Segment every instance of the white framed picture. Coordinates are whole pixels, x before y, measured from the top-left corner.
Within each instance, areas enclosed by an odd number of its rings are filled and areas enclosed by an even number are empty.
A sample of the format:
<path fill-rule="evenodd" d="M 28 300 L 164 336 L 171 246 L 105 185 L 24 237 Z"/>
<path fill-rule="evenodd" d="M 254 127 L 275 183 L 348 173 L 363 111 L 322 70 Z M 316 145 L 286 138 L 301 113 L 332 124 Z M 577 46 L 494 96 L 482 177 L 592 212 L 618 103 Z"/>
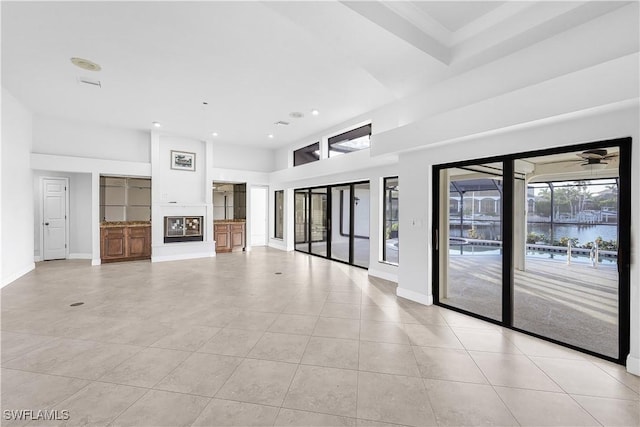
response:
<path fill-rule="evenodd" d="M 195 171 L 195 163 L 196 155 L 195 153 L 171 150 L 171 169 L 180 170 L 191 171 Z"/>

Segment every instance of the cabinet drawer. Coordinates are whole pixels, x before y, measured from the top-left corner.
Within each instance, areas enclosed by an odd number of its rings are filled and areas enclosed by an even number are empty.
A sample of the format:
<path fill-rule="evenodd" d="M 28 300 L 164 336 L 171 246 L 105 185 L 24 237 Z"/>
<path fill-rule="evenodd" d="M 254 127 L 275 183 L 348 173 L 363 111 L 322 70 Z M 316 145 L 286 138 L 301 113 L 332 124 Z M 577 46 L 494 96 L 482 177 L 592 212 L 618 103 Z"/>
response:
<path fill-rule="evenodd" d="M 107 237 L 113 237 L 124 236 L 125 232 L 125 227 L 110 227 L 108 228 L 104 228 L 103 231 L 103 235 Z"/>
<path fill-rule="evenodd" d="M 150 228 L 151 227 L 130 227 L 129 230 L 129 235 L 132 237 L 145 237 L 149 234 Z"/>

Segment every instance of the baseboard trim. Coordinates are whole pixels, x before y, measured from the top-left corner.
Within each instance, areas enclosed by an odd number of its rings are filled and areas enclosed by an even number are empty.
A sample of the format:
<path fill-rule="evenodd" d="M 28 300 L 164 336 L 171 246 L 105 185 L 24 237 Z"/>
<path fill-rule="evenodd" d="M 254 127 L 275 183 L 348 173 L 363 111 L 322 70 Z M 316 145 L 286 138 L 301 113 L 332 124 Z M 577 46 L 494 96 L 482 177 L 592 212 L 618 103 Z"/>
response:
<path fill-rule="evenodd" d="M 283 251 L 289 251 L 292 249 L 288 249 L 286 245 L 286 244 L 283 243 L 279 241 L 270 240 L 268 245 L 271 249 L 272 248 Z"/>
<path fill-rule="evenodd" d="M 426 305 L 433 305 L 433 295 L 427 295 L 399 287 L 397 287 L 396 292 L 397 296 L 415 302 Z"/>
<path fill-rule="evenodd" d="M 398 278 L 397 274 L 381 271 L 382 270 L 369 269 L 368 272 L 369 275 L 378 278 L 390 281 L 396 283 L 398 283 Z"/>
<path fill-rule="evenodd" d="M 100 266 L 101 264 L 101 259 L 92 259 L 91 261 L 91 265 L 94 266 Z"/>
<path fill-rule="evenodd" d="M 68 255 L 68 259 L 76 259 L 91 260 L 92 258 L 92 254 L 88 253 L 71 253 Z"/>
<path fill-rule="evenodd" d="M 637 376 L 640 376 L 640 358 L 633 357 L 630 353 L 627 358 L 626 363 L 627 372 Z"/>
<path fill-rule="evenodd" d="M 207 252 L 205 253 L 192 253 L 180 254 L 157 256 L 152 256 L 151 262 L 161 262 L 174 261 L 194 259 L 203 258 L 215 257 L 216 256 L 215 252 Z"/>
<path fill-rule="evenodd" d="M 15 273 L 2 280 L 2 283 L 0 287 L 1 288 L 7 285 L 8 285 L 21 277 L 35 269 L 35 262 L 28 264 L 27 266 Z"/>
<path fill-rule="evenodd" d="M 34 256 L 34 263 L 41 262 L 42 260 L 41 256 L 37 255 L 39 256 Z"/>

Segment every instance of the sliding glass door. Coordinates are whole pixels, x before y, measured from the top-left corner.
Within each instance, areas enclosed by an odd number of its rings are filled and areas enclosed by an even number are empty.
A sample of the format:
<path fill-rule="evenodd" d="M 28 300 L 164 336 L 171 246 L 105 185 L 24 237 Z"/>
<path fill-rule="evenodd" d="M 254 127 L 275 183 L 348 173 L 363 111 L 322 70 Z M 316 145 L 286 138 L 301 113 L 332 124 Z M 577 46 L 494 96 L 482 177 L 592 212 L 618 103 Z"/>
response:
<path fill-rule="evenodd" d="M 514 252 L 514 316 L 513 323 L 515 327 L 583 348 L 614 358 L 618 356 L 619 338 L 619 300 L 618 250 L 620 238 L 619 207 L 619 168 L 609 167 L 595 169 L 589 164 L 582 165 L 582 151 L 547 156 L 530 157 L 522 160 L 537 166 L 517 190 L 517 196 L 526 213 L 526 218 L 522 219 L 523 241 Z M 619 147 L 609 147 L 594 154 L 606 157 L 598 165 L 611 164 L 619 155 Z M 566 172 L 561 175 L 539 174 L 546 168 L 552 168 L 561 164 Z"/>
<path fill-rule="evenodd" d="M 296 190 L 294 194 L 295 235 L 295 246 L 296 250 L 304 252 L 309 252 L 310 236 L 309 208 L 310 202 L 309 190 Z"/>
<path fill-rule="evenodd" d="M 328 249 L 328 210 L 327 187 L 317 188 L 311 189 L 310 217 L 311 221 L 311 253 L 317 255 L 326 257 Z"/>
<path fill-rule="evenodd" d="M 441 185 L 448 189 L 448 206 L 442 218 L 442 245 L 449 248 L 441 253 L 443 261 L 439 286 L 441 303 L 476 313 L 495 320 L 502 320 L 502 194 L 503 190 L 501 164 L 485 165 L 481 164 L 462 168 L 448 168 L 441 171 Z"/>
<path fill-rule="evenodd" d="M 352 242 L 353 250 L 353 264 L 361 267 L 368 268 L 370 255 L 370 222 L 369 218 L 370 208 L 370 186 L 368 182 L 353 185 L 354 199 L 352 204 L 354 225 L 353 230 L 353 238 Z"/>
<path fill-rule="evenodd" d="M 351 185 L 331 186 L 331 258 L 342 262 L 349 263 L 350 259 L 351 223 L 350 207 L 351 201 Z"/>
<path fill-rule="evenodd" d="M 438 166 L 434 167 L 434 260 L 433 289 L 434 303 L 623 364 L 629 347 L 630 139 L 617 140 Z"/>
<path fill-rule="evenodd" d="M 296 250 L 361 267 L 368 268 L 369 264 L 370 208 L 370 190 L 368 182 L 360 182 L 295 190 L 296 200 Z"/>

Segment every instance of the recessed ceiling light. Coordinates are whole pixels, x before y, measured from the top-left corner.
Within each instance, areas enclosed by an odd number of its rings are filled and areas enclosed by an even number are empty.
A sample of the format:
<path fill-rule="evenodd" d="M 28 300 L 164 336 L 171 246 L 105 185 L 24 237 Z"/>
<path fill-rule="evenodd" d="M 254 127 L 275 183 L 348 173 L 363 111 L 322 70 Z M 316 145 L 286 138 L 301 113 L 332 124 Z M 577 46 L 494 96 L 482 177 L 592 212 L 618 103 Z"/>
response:
<path fill-rule="evenodd" d="M 319 110 L 315 109 L 313 109 L 312 111 L 311 109 L 311 114 L 314 116 L 318 116 L 319 114 Z"/>
<path fill-rule="evenodd" d="M 102 67 L 98 64 L 86 59 L 75 57 L 74 57 L 70 59 L 73 64 L 85 70 L 94 71 L 100 71 Z"/>
<path fill-rule="evenodd" d="M 304 114 L 300 112 L 291 112 L 289 115 L 290 117 L 295 118 L 300 118 L 304 117 Z"/>
<path fill-rule="evenodd" d="M 213 132 L 212 135 L 213 137 L 217 137 L 218 135 L 218 133 L 217 132 Z"/>
<path fill-rule="evenodd" d="M 267 137 L 271 139 L 275 138 L 274 137 L 274 135 L 272 134 L 268 134 Z"/>
<path fill-rule="evenodd" d="M 156 121 L 155 121 L 151 123 L 153 124 L 152 125 L 157 128 L 160 128 L 162 126 L 161 123 L 160 123 Z"/>

